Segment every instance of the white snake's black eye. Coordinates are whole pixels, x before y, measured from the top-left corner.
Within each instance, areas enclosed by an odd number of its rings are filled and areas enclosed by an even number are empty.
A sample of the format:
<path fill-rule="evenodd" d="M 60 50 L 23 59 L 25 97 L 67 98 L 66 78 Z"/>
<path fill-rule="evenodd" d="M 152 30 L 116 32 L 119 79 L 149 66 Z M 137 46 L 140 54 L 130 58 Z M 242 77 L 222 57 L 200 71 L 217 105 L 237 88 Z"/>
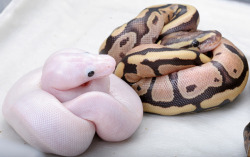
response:
<path fill-rule="evenodd" d="M 90 71 L 88 74 L 88 77 L 92 77 L 94 75 L 94 71 Z"/>
<path fill-rule="evenodd" d="M 199 40 L 198 42 L 195 38 L 192 43 L 193 48 L 194 47 L 198 47 L 200 43 L 199 44 Z"/>

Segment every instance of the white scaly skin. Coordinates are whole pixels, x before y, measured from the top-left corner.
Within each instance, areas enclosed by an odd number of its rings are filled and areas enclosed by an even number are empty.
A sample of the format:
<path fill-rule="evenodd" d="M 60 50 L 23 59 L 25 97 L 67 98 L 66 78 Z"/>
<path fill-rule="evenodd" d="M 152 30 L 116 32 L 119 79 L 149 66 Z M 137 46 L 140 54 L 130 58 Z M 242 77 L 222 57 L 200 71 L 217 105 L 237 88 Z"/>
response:
<path fill-rule="evenodd" d="M 113 58 L 107 55 L 94 55 L 75 49 L 68 49 L 56 53 L 50 57 L 42 68 L 33 71 L 22 77 L 11 89 L 6 97 L 3 106 L 3 114 L 8 122 L 23 139 L 33 146 L 44 152 L 49 153 L 66 156 L 75 156 L 84 152 L 90 145 L 96 131 L 103 140 L 112 141 L 120 141 L 129 138 L 136 130 L 141 123 L 143 112 L 141 100 L 131 87 L 114 75 L 112 73 L 115 67 L 115 62 Z M 94 71 L 94 75 L 89 78 L 88 74 L 90 71 Z"/>

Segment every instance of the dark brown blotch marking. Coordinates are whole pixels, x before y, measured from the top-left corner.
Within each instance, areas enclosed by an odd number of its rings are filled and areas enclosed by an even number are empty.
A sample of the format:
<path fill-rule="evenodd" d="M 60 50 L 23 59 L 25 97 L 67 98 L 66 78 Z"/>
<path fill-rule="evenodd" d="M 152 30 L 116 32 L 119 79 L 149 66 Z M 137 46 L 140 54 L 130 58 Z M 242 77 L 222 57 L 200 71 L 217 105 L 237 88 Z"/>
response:
<path fill-rule="evenodd" d="M 158 21 L 159 20 L 157 16 L 156 15 L 152 22 L 155 26 L 156 25 Z"/>
<path fill-rule="evenodd" d="M 190 85 L 186 87 L 186 91 L 187 93 L 192 92 L 194 91 L 197 86 L 194 84 L 192 85 Z"/>
<path fill-rule="evenodd" d="M 120 43 L 120 47 L 124 46 L 125 45 L 126 45 L 129 40 L 129 37 L 127 37 L 127 38 L 122 40 Z"/>
<path fill-rule="evenodd" d="M 216 54 L 214 55 L 216 56 L 223 54 L 220 52 Z"/>
<path fill-rule="evenodd" d="M 126 55 L 122 52 L 118 55 L 122 58 L 126 57 L 124 56 Z"/>
<path fill-rule="evenodd" d="M 156 43 L 156 42 L 158 38 L 156 37 L 152 37 L 152 43 Z"/>
<path fill-rule="evenodd" d="M 168 16 L 168 21 L 172 20 L 171 19 L 169 13 Z"/>
<path fill-rule="evenodd" d="M 175 7 L 173 6 L 170 7 L 171 10 L 175 10 Z"/>
<path fill-rule="evenodd" d="M 215 77 L 214 82 L 219 82 L 220 81 L 217 77 L 216 79 Z"/>
<path fill-rule="evenodd" d="M 141 89 L 141 87 L 139 86 L 137 86 L 137 90 L 140 91 Z"/>
<path fill-rule="evenodd" d="M 234 69 L 233 72 L 236 73 L 237 73 L 237 69 Z"/>

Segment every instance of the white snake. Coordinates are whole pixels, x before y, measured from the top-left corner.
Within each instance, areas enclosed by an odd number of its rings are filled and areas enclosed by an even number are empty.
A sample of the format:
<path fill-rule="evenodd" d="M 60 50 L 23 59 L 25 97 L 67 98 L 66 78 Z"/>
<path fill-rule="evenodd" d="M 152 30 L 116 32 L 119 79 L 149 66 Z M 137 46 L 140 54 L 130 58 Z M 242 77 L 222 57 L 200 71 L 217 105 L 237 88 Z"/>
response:
<path fill-rule="evenodd" d="M 135 131 L 141 122 L 143 114 L 142 104 L 139 98 L 132 88 L 112 73 L 115 67 L 115 62 L 113 58 L 107 55 L 94 55 L 75 49 L 71 49 L 62 51 L 53 55 L 48 59 L 43 68 L 38 69 L 29 73 L 20 79 L 10 90 L 3 104 L 3 113 L 7 121 L 26 142 L 44 152 L 67 156 L 74 156 L 83 153 L 89 146 L 96 132 L 103 140 L 110 141 L 120 141 L 129 138 Z"/>

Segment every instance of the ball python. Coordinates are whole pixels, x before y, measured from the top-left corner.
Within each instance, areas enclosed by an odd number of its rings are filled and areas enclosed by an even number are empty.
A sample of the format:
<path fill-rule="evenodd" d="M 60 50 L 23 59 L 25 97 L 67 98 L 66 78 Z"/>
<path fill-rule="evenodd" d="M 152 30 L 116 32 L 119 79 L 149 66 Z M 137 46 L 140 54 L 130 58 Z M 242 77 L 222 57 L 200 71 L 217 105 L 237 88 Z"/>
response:
<path fill-rule="evenodd" d="M 140 98 L 130 86 L 112 73 L 115 67 L 115 62 L 113 58 L 107 55 L 94 55 L 78 49 L 67 49 L 58 52 L 49 57 L 43 67 L 33 71 L 24 76 L 13 85 L 6 97 L 3 106 L 3 114 L 6 120 L 23 139 L 31 145 L 43 152 L 66 156 L 75 156 L 84 152 L 89 146 L 96 132 L 101 139 L 108 141 L 120 141 L 129 138 L 135 131 L 141 122 L 143 114 L 142 104 Z"/>
<path fill-rule="evenodd" d="M 115 74 L 130 84 L 140 97 L 143 103 L 143 107 L 144 111 L 163 115 L 176 115 L 186 113 L 192 113 L 211 110 L 222 106 L 234 100 L 243 90 L 247 82 L 249 73 L 247 60 L 243 53 L 231 42 L 223 37 L 218 31 L 205 31 L 197 30 L 199 19 L 199 14 L 195 7 L 189 5 L 175 4 L 152 6 L 143 10 L 132 20 L 115 29 L 102 44 L 99 51 L 100 54 L 108 54 L 115 58 L 117 64 Z"/>
<path fill-rule="evenodd" d="M 245 127 L 243 132 L 244 142 L 245 149 L 248 157 L 250 156 L 250 123 L 248 123 Z"/>

